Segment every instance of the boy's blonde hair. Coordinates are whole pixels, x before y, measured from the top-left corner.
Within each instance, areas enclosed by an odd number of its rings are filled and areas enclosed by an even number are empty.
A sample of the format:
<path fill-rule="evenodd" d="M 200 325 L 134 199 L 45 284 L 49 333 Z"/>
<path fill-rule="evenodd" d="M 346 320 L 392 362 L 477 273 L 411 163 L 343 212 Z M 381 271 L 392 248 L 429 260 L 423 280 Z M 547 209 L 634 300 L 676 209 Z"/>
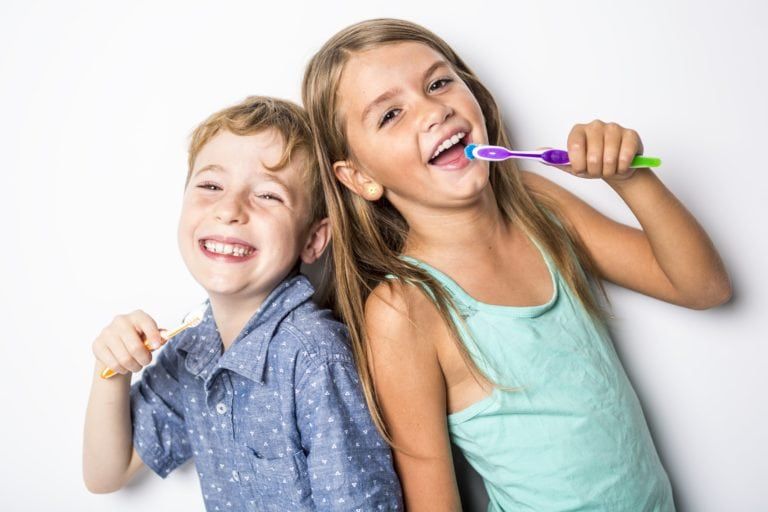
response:
<path fill-rule="evenodd" d="M 311 206 L 310 224 L 326 216 L 321 182 L 317 168 L 317 161 L 312 148 L 312 138 L 307 115 L 304 109 L 290 101 L 261 96 L 250 96 L 241 102 L 211 115 L 193 131 L 189 147 L 187 184 L 190 178 L 195 161 L 203 146 L 222 130 L 241 136 L 250 135 L 272 129 L 280 135 L 284 144 L 283 152 L 278 163 L 268 170 L 275 171 L 281 169 L 297 159 L 302 159 L 302 173 L 306 183 Z"/>
<path fill-rule="evenodd" d="M 415 42 L 423 44 L 443 55 L 476 98 L 484 114 L 490 145 L 510 146 L 496 101 L 478 78 L 444 40 L 417 24 L 395 19 L 374 19 L 355 24 L 334 35 L 311 59 L 305 71 L 302 90 L 303 103 L 309 115 L 332 229 L 334 271 L 337 290 L 335 312 L 348 324 L 353 351 L 362 380 L 365 396 L 377 427 L 391 443 L 377 400 L 371 373 L 371 357 L 365 331 L 365 301 L 377 284 L 390 282 L 387 276 L 393 276 L 402 283 L 417 286 L 432 300 L 447 326 L 464 360 L 475 376 L 488 379 L 472 359 L 461 340 L 455 305 L 445 288 L 426 271 L 400 257 L 408 232 L 407 222 L 386 198 L 372 203 L 353 193 L 337 180 L 332 167 L 334 162 L 352 158 L 338 106 L 338 89 L 344 65 L 356 53 L 394 43 Z M 590 286 L 590 277 L 597 276 L 594 264 L 574 231 L 557 212 L 554 204 L 545 197 L 535 195 L 522 182 L 519 171 L 513 160 L 490 163 L 490 181 L 499 210 L 507 221 L 517 225 L 543 246 L 588 312 L 600 323 L 604 318 L 604 313 Z M 598 279 L 593 279 L 601 291 L 603 286 Z"/>

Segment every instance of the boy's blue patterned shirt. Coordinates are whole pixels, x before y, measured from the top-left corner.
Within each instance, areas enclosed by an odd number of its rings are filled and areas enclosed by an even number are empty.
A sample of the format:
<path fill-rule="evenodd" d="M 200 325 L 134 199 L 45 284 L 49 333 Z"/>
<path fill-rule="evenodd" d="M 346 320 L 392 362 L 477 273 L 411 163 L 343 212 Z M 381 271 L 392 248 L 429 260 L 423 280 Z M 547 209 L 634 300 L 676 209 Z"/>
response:
<path fill-rule="evenodd" d="M 354 510 L 402 510 L 402 498 L 389 447 L 373 425 L 347 340 L 346 326 L 334 320 L 329 311 L 319 309 L 311 300 L 314 289 L 305 276 L 300 275 L 282 282 L 269 296 L 226 352 L 223 347 L 209 307 L 201 324 L 171 339 L 160 352 L 155 363 L 145 369 L 140 380 L 132 386 L 131 397 L 134 445 L 145 464 L 163 478 L 190 457 L 194 457 L 207 510 L 255 511 Z"/>

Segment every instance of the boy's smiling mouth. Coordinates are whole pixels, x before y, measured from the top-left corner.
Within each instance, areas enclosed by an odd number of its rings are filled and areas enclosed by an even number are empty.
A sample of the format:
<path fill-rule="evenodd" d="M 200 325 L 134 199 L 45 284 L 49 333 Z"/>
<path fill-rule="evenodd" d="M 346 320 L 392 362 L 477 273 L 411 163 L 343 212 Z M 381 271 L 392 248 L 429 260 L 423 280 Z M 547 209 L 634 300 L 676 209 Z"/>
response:
<path fill-rule="evenodd" d="M 209 238 L 203 238 L 199 240 L 199 245 L 204 254 L 213 259 L 227 261 L 243 261 L 248 259 L 256 253 L 256 248 L 244 241 L 232 238 L 224 238 L 213 237 Z"/>

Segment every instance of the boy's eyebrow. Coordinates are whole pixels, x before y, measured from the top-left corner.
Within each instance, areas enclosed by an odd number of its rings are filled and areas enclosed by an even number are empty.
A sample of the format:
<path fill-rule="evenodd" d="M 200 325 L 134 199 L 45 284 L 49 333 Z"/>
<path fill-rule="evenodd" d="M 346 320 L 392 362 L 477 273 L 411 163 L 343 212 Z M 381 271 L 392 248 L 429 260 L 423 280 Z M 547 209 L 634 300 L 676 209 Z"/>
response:
<path fill-rule="evenodd" d="M 271 172 L 260 172 L 259 174 L 265 178 L 266 180 L 274 182 L 286 189 L 289 192 L 291 192 L 291 189 L 285 181 L 275 174 Z"/>
<path fill-rule="evenodd" d="M 268 171 L 259 171 L 258 174 L 266 179 L 266 180 L 274 182 L 286 189 L 290 191 L 290 188 L 287 183 L 272 172 Z M 215 164 L 208 164 L 197 170 L 193 172 L 192 177 L 200 173 L 207 171 L 218 172 L 222 172 L 225 170 L 222 166 Z M 266 167 L 263 163 L 261 164 Z"/>
<path fill-rule="evenodd" d="M 364 121 L 371 112 L 379 105 L 391 99 L 401 92 L 401 88 L 395 88 L 384 92 L 375 99 L 369 104 L 366 107 L 363 111 L 361 118 Z M 441 59 L 436 61 L 431 65 L 427 69 L 423 75 L 423 79 L 424 81 L 437 69 L 444 66 L 448 66 L 448 64 L 445 60 Z"/>
<path fill-rule="evenodd" d="M 220 166 L 216 164 L 209 164 L 193 172 L 191 177 L 205 171 L 223 171 L 224 169 Z"/>

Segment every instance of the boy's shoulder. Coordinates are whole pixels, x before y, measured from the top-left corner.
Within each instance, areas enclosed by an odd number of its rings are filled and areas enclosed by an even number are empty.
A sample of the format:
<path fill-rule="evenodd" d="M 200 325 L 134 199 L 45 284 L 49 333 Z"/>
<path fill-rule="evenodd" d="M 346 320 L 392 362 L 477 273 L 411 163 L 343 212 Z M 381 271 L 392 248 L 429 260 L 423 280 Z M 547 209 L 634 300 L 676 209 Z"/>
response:
<path fill-rule="evenodd" d="M 349 344 L 348 331 L 346 325 L 336 319 L 330 310 L 320 307 L 310 299 L 299 305 L 284 317 L 276 329 L 271 343 L 288 349 L 284 353 L 294 355 L 301 361 L 296 361 L 314 368 L 325 363 L 340 362 L 354 363 L 351 349 Z"/>

